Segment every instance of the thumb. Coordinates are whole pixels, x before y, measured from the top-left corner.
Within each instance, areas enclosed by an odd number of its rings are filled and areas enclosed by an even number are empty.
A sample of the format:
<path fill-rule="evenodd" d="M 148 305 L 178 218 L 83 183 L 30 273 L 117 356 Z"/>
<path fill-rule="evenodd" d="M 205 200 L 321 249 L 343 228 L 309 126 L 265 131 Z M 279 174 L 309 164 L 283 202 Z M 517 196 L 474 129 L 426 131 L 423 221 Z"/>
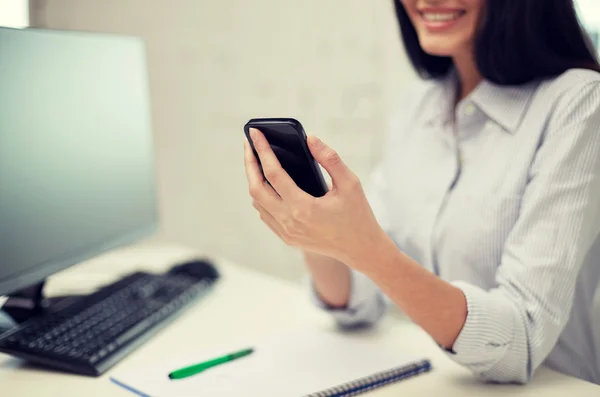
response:
<path fill-rule="evenodd" d="M 350 182 L 353 175 L 351 171 L 344 163 L 336 151 L 328 146 L 315 136 L 310 135 L 307 139 L 309 148 L 313 156 L 320 165 L 328 172 L 331 177 L 333 185 L 340 187 Z"/>

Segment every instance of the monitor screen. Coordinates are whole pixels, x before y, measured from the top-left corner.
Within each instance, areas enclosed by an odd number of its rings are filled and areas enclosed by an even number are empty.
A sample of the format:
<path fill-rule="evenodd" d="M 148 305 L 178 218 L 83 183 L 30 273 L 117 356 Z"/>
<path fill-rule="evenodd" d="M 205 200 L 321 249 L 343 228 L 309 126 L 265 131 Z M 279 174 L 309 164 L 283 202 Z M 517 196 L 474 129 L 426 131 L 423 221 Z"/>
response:
<path fill-rule="evenodd" d="M 109 35 L 29 29 L 23 30 L 0 28 L 0 296 L 33 284 L 58 271 L 109 249 L 133 242 L 153 232 L 157 222 L 149 93 L 143 43 L 137 38 Z"/>

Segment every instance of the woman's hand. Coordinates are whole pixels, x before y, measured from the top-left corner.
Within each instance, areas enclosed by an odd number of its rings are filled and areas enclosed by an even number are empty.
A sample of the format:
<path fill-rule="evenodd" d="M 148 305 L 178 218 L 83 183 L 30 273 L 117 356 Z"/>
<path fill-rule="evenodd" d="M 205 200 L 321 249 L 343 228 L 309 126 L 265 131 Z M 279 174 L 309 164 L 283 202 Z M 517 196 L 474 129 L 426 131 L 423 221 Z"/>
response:
<path fill-rule="evenodd" d="M 266 181 L 263 177 L 256 159 L 249 144 L 245 141 L 245 167 L 254 207 L 259 211 L 262 220 L 288 245 L 334 258 L 352 267 L 356 268 L 369 261 L 369 257 L 387 237 L 376 221 L 358 178 L 343 162 L 337 153 L 313 135 L 308 138 L 308 145 L 313 156 L 331 176 L 332 184 L 330 191 L 324 197 L 316 198 L 301 190 L 282 167 L 262 133 L 253 128 L 250 135 L 261 162 Z"/>

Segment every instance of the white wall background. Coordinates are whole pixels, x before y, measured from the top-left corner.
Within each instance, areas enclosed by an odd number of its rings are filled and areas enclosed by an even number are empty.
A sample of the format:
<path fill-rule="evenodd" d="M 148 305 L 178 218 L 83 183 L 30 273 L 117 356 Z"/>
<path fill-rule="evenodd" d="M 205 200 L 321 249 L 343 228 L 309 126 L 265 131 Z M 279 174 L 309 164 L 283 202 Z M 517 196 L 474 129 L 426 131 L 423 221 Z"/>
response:
<path fill-rule="evenodd" d="M 242 126 L 249 118 L 264 116 L 297 117 L 310 132 L 317 134 L 337 149 L 359 176 L 366 178 L 376 159 L 387 118 L 395 99 L 413 75 L 403 55 L 391 1 L 337 0 L 73 0 L 31 0 L 32 26 L 141 35 L 146 39 L 150 74 L 161 208 L 163 223 L 162 236 L 205 250 L 209 254 L 221 255 L 260 270 L 291 279 L 298 279 L 303 271 L 300 254 L 284 245 L 261 223 L 250 204 L 242 161 L 243 135 Z"/>
<path fill-rule="evenodd" d="M 29 25 L 29 0 L 0 0 L 0 26 L 19 28 L 25 27 Z"/>
<path fill-rule="evenodd" d="M 600 29 L 600 0 L 574 0 L 580 14 L 581 18 L 585 24 L 596 28 Z"/>

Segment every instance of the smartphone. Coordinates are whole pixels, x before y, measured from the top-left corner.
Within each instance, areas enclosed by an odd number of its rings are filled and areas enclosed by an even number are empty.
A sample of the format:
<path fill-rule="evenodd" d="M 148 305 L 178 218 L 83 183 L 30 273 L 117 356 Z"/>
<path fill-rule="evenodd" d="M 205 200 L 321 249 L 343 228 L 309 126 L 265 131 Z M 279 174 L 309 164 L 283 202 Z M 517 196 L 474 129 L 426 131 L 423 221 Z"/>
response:
<path fill-rule="evenodd" d="M 284 169 L 294 181 L 298 187 L 314 197 L 324 196 L 329 190 L 318 164 L 310 152 L 306 141 L 307 137 L 302 124 L 293 118 L 256 118 L 248 121 L 244 127 L 245 134 L 260 165 L 260 161 L 250 136 L 250 128 L 255 128 L 261 131 L 269 143 L 273 151 Z"/>

